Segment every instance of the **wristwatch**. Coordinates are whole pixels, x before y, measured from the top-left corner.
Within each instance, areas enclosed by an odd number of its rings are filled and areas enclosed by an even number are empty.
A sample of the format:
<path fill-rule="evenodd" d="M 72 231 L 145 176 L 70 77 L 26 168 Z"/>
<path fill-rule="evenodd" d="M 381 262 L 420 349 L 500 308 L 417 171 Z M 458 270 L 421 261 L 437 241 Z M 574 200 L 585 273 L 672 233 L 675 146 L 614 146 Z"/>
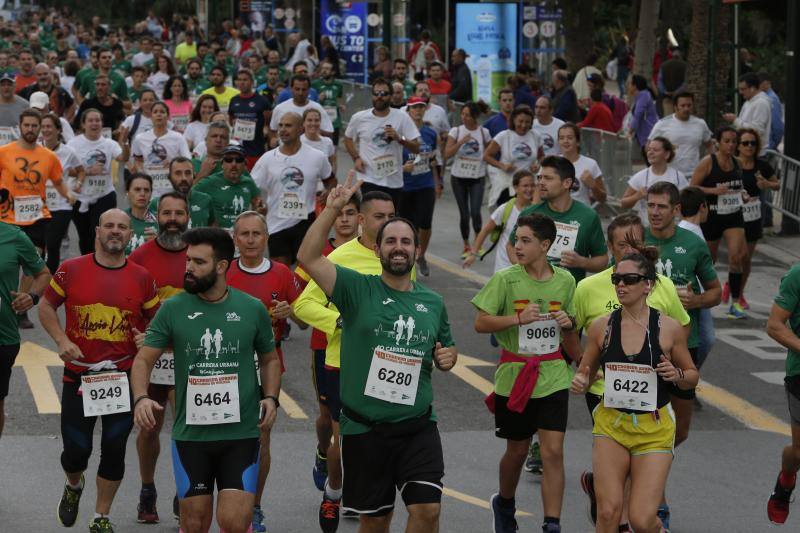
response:
<path fill-rule="evenodd" d="M 272 395 L 267 395 L 263 398 L 266 399 L 270 399 L 274 401 L 276 409 L 280 407 L 280 403 L 277 397 Z"/>
<path fill-rule="evenodd" d="M 343 324 L 343 320 L 341 316 L 338 316 L 336 320 L 336 326 L 335 324 L 336 329 L 342 329 Z"/>
<path fill-rule="evenodd" d="M 34 306 L 38 305 L 40 298 L 40 296 L 36 294 L 28 292 L 30 293 L 27 294 L 31 297 Z"/>

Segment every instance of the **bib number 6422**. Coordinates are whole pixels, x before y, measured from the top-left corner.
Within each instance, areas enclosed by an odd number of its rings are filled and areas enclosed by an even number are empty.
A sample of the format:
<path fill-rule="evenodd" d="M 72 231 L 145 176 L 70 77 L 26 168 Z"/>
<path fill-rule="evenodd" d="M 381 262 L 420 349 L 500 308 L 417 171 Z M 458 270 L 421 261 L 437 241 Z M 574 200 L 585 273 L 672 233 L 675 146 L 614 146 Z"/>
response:
<path fill-rule="evenodd" d="M 628 380 L 617 379 L 613 380 L 613 389 L 618 392 L 623 391 L 633 393 L 637 393 L 646 394 L 648 391 L 648 384 L 646 381 Z"/>

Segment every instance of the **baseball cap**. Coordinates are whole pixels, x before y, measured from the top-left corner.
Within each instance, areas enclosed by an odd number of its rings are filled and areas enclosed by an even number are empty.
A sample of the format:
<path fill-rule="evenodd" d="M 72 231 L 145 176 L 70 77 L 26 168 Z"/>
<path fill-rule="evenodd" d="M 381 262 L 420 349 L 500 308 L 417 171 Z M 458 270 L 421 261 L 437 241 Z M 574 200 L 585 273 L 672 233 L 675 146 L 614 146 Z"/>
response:
<path fill-rule="evenodd" d="M 30 107 L 35 109 L 42 110 L 49 105 L 50 99 L 46 93 L 41 91 L 37 91 L 32 94 L 29 101 L 30 103 Z"/>
<path fill-rule="evenodd" d="M 14 82 L 15 80 L 15 76 L 12 72 L 8 71 L 3 71 L 5 72 L 0 73 L 0 82 L 5 81 L 10 81 Z"/>
<path fill-rule="evenodd" d="M 241 145 L 230 144 L 223 150 L 222 155 L 224 156 L 230 154 L 241 155 L 239 156 L 245 157 L 245 152 Z"/>
<path fill-rule="evenodd" d="M 411 96 L 407 101 L 407 106 L 422 105 L 427 105 L 424 99 L 418 96 Z"/>

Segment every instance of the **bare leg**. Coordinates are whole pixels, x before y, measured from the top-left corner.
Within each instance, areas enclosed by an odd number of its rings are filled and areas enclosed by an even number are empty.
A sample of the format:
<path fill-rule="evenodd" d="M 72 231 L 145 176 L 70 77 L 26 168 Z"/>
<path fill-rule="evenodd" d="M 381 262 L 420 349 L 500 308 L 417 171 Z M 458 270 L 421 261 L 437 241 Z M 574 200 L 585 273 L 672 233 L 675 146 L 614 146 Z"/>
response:
<path fill-rule="evenodd" d="M 388 515 L 377 517 L 371 517 L 362 515 L 360 517 L 358 533 L 389 533 L 389 530 L 393 513 L 389 513 Z"/>
<path fill-rule="evenodd" d="M 149 430 L 140 428 L 136 439 L 136 445 L 139 461 L 139 468 L 142 485 L 154 483 L 154 476 L 158 458 L 160 454 L 160 442 L 159 435 L 164 422 L 164 410 L 158 412 L 154 412 L 156 423 L 155 429 Z"/>
<path fill-rule="evenodd" d="M 342 475 L 340 458 L 341 454 L 339 434 L 339 423 L 335 421 L 332 422 L 333 434 L 333 438 L 327 454 L 328 462 L 328 484 L 332 490 L 338 490 L 342 488 Z"/>
<path fill-rule="evenodd" d="M 318 451 L 326 452 L 330 446 L 333 433 L 332 422 L 330 412 L 327 406 L 319 402 L 319 411 L 320 413 L 316 420 L 315 427 L 318 440 Z"/>
<path fill-rule="evenodd" d="M 742 281 L 741 294 L 744 295 L 746 284 L 748 280 L 751 270 L 751 266 L 752 260 L 756 246 L 756 241 L 751 243 L 747 243 L 747 252 L 743 262 L 742 275 L 743 273 Z"/>
<path fill-rule="evenodd" d="M 432 231 L 431 229 L 419 229 L 420 246 L 421 250 L 420 255 L 421 258 L 424 258 L 430 242 Z"/>
<path fill-rule="evenodd" d="M 270 445 L 271 437 L 271 431 L 268 429 L 261 432 L 260 445 L 259 451 L 260 459 L 257 481 L 257 489 L 255 497 L 255 505 L 260 506 L 267 478 L 269 474 L 271 463 Z"/>
<path fill-rule="evenodd" d="M 208 533 L 212 521 L 213 509 L 213 498 L 210 494 L 185 498 L 180 500 L 180 525 L 184 533 Z"/>
<path fill-rule="evenodd" d="M 524 440 L 506 440 L 507 444 L 507 449 L 500 461 L 499 468 L 499 493 L 501 497 L 508 499 L 514 498 L 521 473 L 522 467 L 527 456 L 528 448 L 530 444 L 530 439 Z"/>
<path fill-rule="evenodd" d="M 109 515 L 112 503 L 116 493 L 121 483 L 121 480 L 113 481 L 107 480 L 97 475 L 96 481 L 97 491 L 97 499 L 95 512 L 104 515 Z"/>
<path fill-rule="evenodd" d="M 218 493 L 217 507 L 216 511 L 217 517 L 217 521 L 221 529 L 228 533 L 246 533 L 251 525 L 255 497 L 252 493 L 240 490 L 226 489 Z"/>
<path fill-rule="evenodd" d="M 560 518 L 565 484 L 565 477 L 563 456 L 564 432 L 545 430 L 540 429 L 538 433 L 542 456 L 543 474 L 541 488 L 544 516 Z"/>
<path fill-rule="evenodd" d="M 595 493 L 597 497 L 597 510 L 596 533 L 617 533 L 623 511 L 624 489 L 630 469 L 630 454 L 626 449 L 610 438 L 597 436 L 593 440 L 593 464 Z"/>
<path fill-rule="evenodd" d="M 675 413 L 676 432 L 675 441 L 675 447 L 678 446 L 688 438 L 693 412 L 693 400 L 689 400 L 678 398 L 672 395 L 671 400 L 671 404 Z"/>
<path fill-rule="evenodd" d="M 792 424 L 792 444 L 784 448 L 782 454 L 782 470 L 786 472 L 797 472 L 800 468 L 800 425 Z"/>
<path fill-rule="evenodd" d="M 417 504 L 406 506 L 409 516 L 406 529 L 406 533 L 438 533 L 439 529 L 439 519 L 441 507 L 440 503 L 432 503 L 430 504 Z"/>
<path fill-rule="evenodd" d="M 657 515 L 659 496 L 664 492 L 667 478 L 673 458 L 672 453 L 652 453 L 631 457 L 631 478 L 630 519 L 631 527 L 638 533 L 661 533 L 662 525 Z"/>

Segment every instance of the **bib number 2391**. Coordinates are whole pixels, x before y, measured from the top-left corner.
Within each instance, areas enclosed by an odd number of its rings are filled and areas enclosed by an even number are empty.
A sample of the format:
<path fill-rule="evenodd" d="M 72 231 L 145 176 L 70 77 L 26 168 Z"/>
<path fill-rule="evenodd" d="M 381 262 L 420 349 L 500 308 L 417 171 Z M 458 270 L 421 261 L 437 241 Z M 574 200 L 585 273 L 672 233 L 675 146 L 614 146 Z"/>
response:
<path fill-rule="evenodd" d="M 657 409 L 657 375 L 655 369 L 648 365 L 621 363 L 607 363 L 604 370 L 605 378 L 604 403 L 605 407 L 631 409 L 641 411 L 653 411 Z"/>
<path fill-rule="evenodd" d="M 131 408 L 130 401 L 130 390 L 127 375 L 123 372 L 107 372 L 96 374 L 86 374 L 81 377 L 81 382 L 84 416 L 89 417 L 129 412 Z"/>
<path fill-rule="evenodd" d="M 189 376 L 187 387 L 186 412 L 186 425 L 214 425 L 240 422 L 240 412 L 238 382 L 238 374 L 229 374 L 225 375 L 205 376 Z"/>
<path fill-rule="evenodd" d="M 376 348 L 373 354 L 364 394 L 387 402 L 408 405 L 414 405 L 416 396 L 422 362 L 422 358 L 396 354 L 380 348 Z"/>

